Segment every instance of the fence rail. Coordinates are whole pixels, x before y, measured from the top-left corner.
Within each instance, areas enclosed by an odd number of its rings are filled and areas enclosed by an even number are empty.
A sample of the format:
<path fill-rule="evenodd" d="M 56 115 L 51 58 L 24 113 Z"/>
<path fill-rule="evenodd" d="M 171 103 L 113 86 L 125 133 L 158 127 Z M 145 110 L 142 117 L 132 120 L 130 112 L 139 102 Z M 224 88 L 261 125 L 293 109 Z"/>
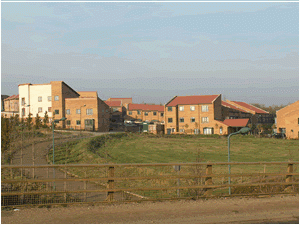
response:
<path fill-rule="evenodd" d="M 64 204 L 79 203 L 112 202 L 152 200 L 192 198 L 198 198 L 210 196 L 227 196 L 229 186 L 233 190 L 232 195 L 245 195 L 291 193 L 298 193 L 299 187 L 299 162 L 229 162 L 183 163 L 158 163 L 136 164 L 89 164 L 39 165 L 26 165 L 20 166 L 2 165 L 1 191 L 2 206 L 11 206 L 29 204 Z M 231 165 L 232 174 L 228 174 L 227 165 Z M 231 183 L 226 182 L 228 177 L 232 179 Z"/>

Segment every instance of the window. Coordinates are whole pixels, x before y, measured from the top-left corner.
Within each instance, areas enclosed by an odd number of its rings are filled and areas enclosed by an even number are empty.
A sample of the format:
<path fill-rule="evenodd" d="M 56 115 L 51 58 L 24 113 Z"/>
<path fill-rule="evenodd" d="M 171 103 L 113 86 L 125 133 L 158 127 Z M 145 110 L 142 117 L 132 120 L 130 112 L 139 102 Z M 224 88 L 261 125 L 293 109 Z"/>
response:
<path fill-rule="evenodd" d="M 93 115 L 93 109 L 87 109 L 86 112 L 87 115 Z"/>
<path fill-rule="evenodd" d="M 113 108 L 113 112 L 118 112 L 118 108 Z"/>
<path fill-rule="evenodd" d="M 55 96 L 54 100 L 57 101 L 59 101 L 59 96 Z"/>
<path fill-rule="evenodd" d="M 48 96 L 48 101 L 51 101 L 52 99 L 52 97 L 50 96 Z"/>
<path fill-rule="evenodd" d="M 181 131 L 183 134 L 184 130 L 185 129 L 180 129 L 180 133 Z"/>
<path fill-rule="evenodd" d="M 25 108 L 22 108 L 22 116 L 25 116 Z"/>
<path fill-rule="evenodd" d="M 180 106 L 179 109 L 179 111 L 184 111 L 184 106 Z"/>
<path fill-rule="evenodd" d="M 39 113 L 42 112 L 42 107 L 38 107 L 38 111 Z"/>
<path fill-rule="evenodd" d="M 170 111 L 172 111 L 172 107 L 168 107 L 168 111 L 172 112 Z"/>
<path fill-rule="evenodd" d="M 202 112 L 208 112 L 208 105 L 202 105 L 202 106 L 201 109 L 202 107 Z"/>
<path fill-rule="evenodd" d="M 223 134 L 223 129 L 224 128 L 220 127 L 220 134 Z"/>
<path fill-rule="evenodd" d="M 132 115 L 132 111 L 129 111 L 129 115 Z"/>
<path fill-rule="evenodd" d="M 195 122 L 195 118 L 193 117 L 191 117 L 191 123 Z"/>
<path fill-rule="evenodd" d="M 25 98 L 22 98 L 22 105 L 25 105 Z"/>
<path fill-rule="evenodd" d="M 148 116 L 148 112 L 144 112 L 146 113 L 143 115 Z"/>
<path fill-rule="evenodd" d="M 160 116 L 163 117 L 164 115 L 164 113 L 160 113 Z"/>
<path fill-rule="evenodd" d="M 48 112 L 51 112 L 52 108 L 50 107 L 48 107 Z"/>
<path fill-rule="evenodd" d="M 106 110 L 102 109 L 102 113 L 106 112 L 104 111 Z"/>
<path fill-rule="evenodd" d="M 200 130 L 198 129 L 194 129 L 194 134 L 199 134 Z"/>
<path fill-rule="evenodd" d="M 76 114 L 81 114 L 81 109 L 76 109 Z"/>
<path fill-rule="evenodd" d="M 81 121 L 80 120 L 76 120 L 76 125 L 81 125 Z"/>
<path fill-rule="evenodd" d="M 40 95 L 38 98 L 38 102 L 42 102 L 42 97 Z"/>
<path fill-rule="evenodd" d="M 157 112 L 153 112 L 153 115 L 156 116 L 157 114 Z"/>
<path fill-rule="evenodd" d="M 207 117 L 202 117 L 202 123 L 208 123 L 209 122 L 209 118 Z"/>
<path fill-rule="evenodd" d="M 137 110 L 137 114 L 140 115 L 141 114 L 140 110 Z"/>
<path fill-rule="evenodd" d="M 56 115 L 59 114 L 59 110 L 55 110 L 54 112 Z"/>
<path fill-rule="evenodd" d="M 71 125 L 71 121 L 69 120 L 67 120 L 66 123 L 66 125 Z"/>
<path fill-rule="evenodd" d="M 70 115 L 70 109 L 67 109 L 66 112 L 67 115 Z"/>
<path fill-rule="evenodd" d="M 172 118 L 168 118 L 168 123 L 172 123 L 173 121 L 173 119 Z"/>
<path fill-rule="evenodd" d="M 195 111 L 195 106 L 190 106 L 190 111 Z"/>
<path fill-rule="evenodd" d="M 180 119 L 181 124 L 182 123 L 184 122 L 184 118 L 182 116 Z"/>

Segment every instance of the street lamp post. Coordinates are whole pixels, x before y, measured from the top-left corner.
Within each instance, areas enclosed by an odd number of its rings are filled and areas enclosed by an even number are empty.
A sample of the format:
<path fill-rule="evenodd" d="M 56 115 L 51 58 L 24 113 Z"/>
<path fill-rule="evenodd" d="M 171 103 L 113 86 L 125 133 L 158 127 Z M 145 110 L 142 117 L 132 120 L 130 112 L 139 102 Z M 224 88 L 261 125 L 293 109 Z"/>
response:
<path fill-rule="evenodd" d="M 244 134 L 248 133 L 251 129 L 247 127 L 245 127 L 241 129 L 237 132 L 229 134 L 228 139 L 228 162 L 230 162 L 230 137 L 233 135 L 240 134 Z M 228 165 L 229 175 L 231 174 L 231 166 L 230 164 Z M 229 185 L 231 184 L 231 180 L 230 175 L 228 179 Z M 231 195 L 231 187 L 229 187 L 229 195 Z"/>
<path fill-rule="evenodd" d="M 85 104 L 82 106 L 80 106 L 80 135 L 81 133 L 81 115 L 82 113 L 81 108 L 87 106 Z"/>
<path fill-rule="evenodd" d="M 55 163 L 55 153 L 54 138 L 54 123 L 59 123 L 59 121 L 64 121 L 68 118 L 64 117 L 63 118 L 56 120 L 52 120 L 52 126 L 53 142 L 53 166 Z M 55 179 L 55 168 L 53 168 L 53 179 Z M 55 181 L 53 186 L 54 188 L 55 191 Z"/>

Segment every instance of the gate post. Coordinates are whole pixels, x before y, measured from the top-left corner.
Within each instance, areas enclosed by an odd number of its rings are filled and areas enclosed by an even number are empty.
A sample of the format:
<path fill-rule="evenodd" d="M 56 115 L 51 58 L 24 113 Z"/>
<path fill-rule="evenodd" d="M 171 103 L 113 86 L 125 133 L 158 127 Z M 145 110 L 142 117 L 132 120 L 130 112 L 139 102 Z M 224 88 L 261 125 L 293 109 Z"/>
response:
<path fill-rule="evenodd" d="M 290 164 L 289 162 L 287 170 L 288 173 L 293 173 L 293 164 Z M 292 175 L 287 175 L 286 178 L 286 182 L 292 182 L 293 180 L 293 179 Z M 292 187 L 292 186 L 293 185 L 289 184 L 287 185 L 286 186 L 285 191 L 291 191 Z"/>
<path fill-rule="evenodd" d="M 212 173 L 212 165 L 209 165 L 209 163 L 206 167 L 206 175 L 211 175 Z M 210 185 L 214 184 L 212 182 L 212 177 L 206 177 L 205 180 L 205 185 Z M 212 189 L 210 188 L 206 188 L 208 189 L 204 189 L 206 190 L 205 195 L 211 195 L 212 193 Z"/>
<path fill-rule="evenodd" d="M 114 192 L 107 192 L 107 200 L 109 201 L 113 201 L 114 199 Z M 110 177 L 114 177 L 114 167 L 112 166 L 109 167 L 108 176 Z M 108 180 L 108 189 L 113 189 L 114 187 L 114 180 Z"/>

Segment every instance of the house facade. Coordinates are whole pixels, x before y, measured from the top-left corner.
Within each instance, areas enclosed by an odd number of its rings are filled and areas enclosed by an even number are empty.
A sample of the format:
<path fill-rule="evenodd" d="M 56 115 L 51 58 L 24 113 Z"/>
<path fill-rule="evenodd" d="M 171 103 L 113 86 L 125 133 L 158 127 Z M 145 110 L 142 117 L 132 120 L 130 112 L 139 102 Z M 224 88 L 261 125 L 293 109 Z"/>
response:
<path fill-rule="evenodd" d="M 19 95 L 13 95 L 8 97 L 3 100 L 3 112 L 1 114 L 3 117 L 8 118 L 9 118 L 16 115 L 17 114 L 19 114 Z"/>
<path fill-rule="evenodd" d="M 127 109 L 126 119 L 128 120 L 132 119 L 136 120 L 138 119 L 145 122 L 150 122 L 152 121 L 164 123 L 165 122 L 164 118 L 164 106 L 159 105 L 139 104 L 130 104 L 132 103 L 128 104 Z"/>
<path fill-rule="evenodd" d="M 276 125 L 277 129 L 277 133 L 285 133 L 287 138 L 290 139 L 299 139 L 299 101 L 297 101 L 281 109 L 276 112 L 276 120 L 277 124 Z"/>
<path fill-rule="evenodd" d="M 96 91 L 92 92 L 77 92 L 81 95 L 77 98 L 66 98 L 65 109 L 67 121 L 66 119 L 66 129 L 85 130 L 96 131 L 107 132 L 109 128 L 109 124 L 110 112 L 109 106 L 102 101 L 98 96 L 97 92 Z"/>
<path fill-rule="evenodd" d="M 165 133 L 168 134 L 174 133 L 209 134 L 219 133 L 219 130 L 215 130 L 215 124 L 222 120 L 221 95 L 204 95 L 200 96 L 176 96 L 168 102 L 165 106 Z"/>

